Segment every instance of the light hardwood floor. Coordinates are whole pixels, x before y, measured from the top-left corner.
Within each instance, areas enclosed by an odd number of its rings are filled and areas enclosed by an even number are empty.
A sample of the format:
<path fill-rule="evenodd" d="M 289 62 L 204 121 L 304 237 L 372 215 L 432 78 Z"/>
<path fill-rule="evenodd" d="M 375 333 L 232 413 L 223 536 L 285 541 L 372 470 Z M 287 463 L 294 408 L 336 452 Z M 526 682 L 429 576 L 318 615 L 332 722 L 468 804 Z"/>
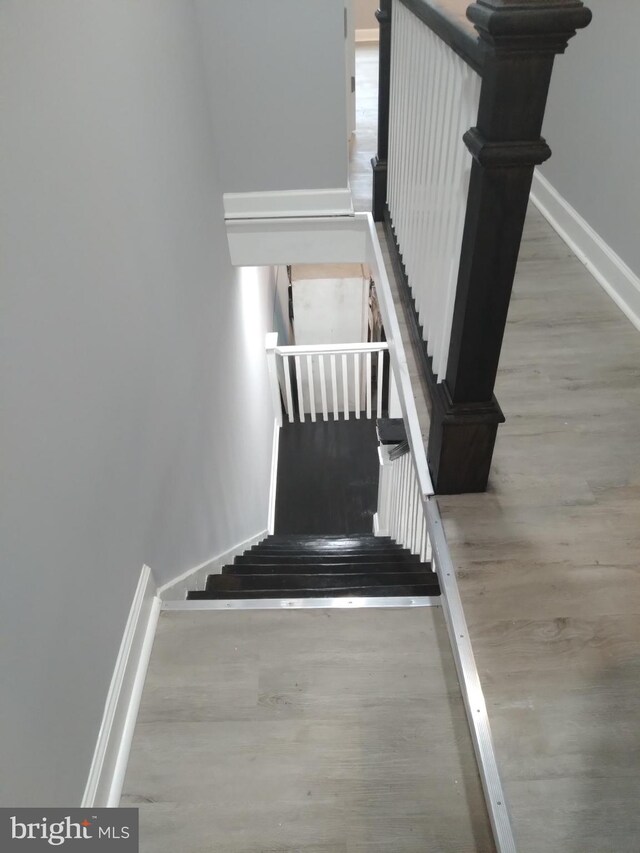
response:
<path fill-rule="evenodd" d="M 520 853 L 637 853 L 640 849 L 640 485 L 640 335 L 533 206 L 529 211 L 495 393 L 508 420 L 499 430 L 488 493 L 439 499 L 489 711 Z M 358 51 L 359 84 L 375 86 L 374 53 Z M 355 180 L 357 208 L 371 209 L 365 183 Z M 419 380 L 413 385 L 426 435 L 428 414 Z M 353 170 L 357 176 L 369 153 L 359 147 L 352 151 Z M 357 113 L 368 126 L 363 138 L 370 138 L 376 115 Z M 371 104 L 371 93 L 357 92 L 362 104 Z"/>
<path fill-rule="evenodd" d="M 487 853 L 494 850 L 441 608 L 414 609 L 211 612 L 166 612 L 161 615 L 134 737 L 122 802 L 139 808 L 142 853 L 398 853 Z"/>

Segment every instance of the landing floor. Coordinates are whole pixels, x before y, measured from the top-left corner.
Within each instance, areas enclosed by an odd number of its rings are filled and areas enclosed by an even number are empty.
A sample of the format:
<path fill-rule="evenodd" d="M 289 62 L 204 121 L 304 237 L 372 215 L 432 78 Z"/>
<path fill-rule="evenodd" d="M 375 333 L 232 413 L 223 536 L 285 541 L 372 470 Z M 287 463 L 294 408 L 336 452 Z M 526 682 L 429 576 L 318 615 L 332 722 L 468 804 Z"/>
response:
<path fill-rule="evenodd" d="M 349 420 L 310 421 L 308 415 L 305 422 L 284 423 L 280 433 L 279 446 L 275 533 L 314 534 L 346 534 L 373 533 L 373 515 L 376 510 L 379 466 L 375 420 L 363 418 L 356 419 L 352 414 Z"/>
<path fill-rule="evenodd" d="M 161 615 L 133 743 L 122 803 L 140 808 L 141 853 L 426 853 L 489 853 L 494 850 L 440 607 L 413 609 L 228 612 L 166 612 Z"/>

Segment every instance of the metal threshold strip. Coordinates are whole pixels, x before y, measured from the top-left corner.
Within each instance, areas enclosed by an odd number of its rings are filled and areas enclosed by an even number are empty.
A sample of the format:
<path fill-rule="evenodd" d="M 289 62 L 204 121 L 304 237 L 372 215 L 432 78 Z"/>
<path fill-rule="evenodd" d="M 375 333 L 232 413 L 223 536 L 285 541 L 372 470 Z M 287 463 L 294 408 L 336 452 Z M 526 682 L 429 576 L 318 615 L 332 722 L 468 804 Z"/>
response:
<path fill-rule="evenodd" d="M 516 847 L 508 809 L 498 767 L 484 695 L 477 668 L 457 583 L 456 574 L 447 543 L 436 499 L 432 496 L 424 500 L 433 552 L 433 561 L 442 592 L 442 605 L 463 699 L 490 820 L 498 853 L 516 853 Z"/>
<path fill-rule="evenodd" d="M 226 610 L 331 609 L 382 608 L 433 607 L 441 606 L 440 596 L 428 596 L 350 597 L 340 597 L 249 599 L 207 600 L 187 600 L 163 601 L 162 610 L 169 611 L 201 611 L 208 610 L 222 611 Z"/>

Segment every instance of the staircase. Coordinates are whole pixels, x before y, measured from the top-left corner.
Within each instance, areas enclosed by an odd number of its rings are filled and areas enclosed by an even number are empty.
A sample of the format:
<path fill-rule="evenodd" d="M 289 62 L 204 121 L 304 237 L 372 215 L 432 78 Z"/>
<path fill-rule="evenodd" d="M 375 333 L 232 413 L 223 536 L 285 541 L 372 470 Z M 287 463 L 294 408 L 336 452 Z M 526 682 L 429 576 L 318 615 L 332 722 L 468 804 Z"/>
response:
<path fill-rule="evenodd" d="M 440 592 L 437 577 L 430 563 L 422 563 L 419 558 L 390 538 L 371 534 L 353 535 L 311 535 L 282 534 L 270 536 L 237 558 L 232 565 L 224 566 L 221 574 L 209 575 L 205 590 L 189 592 L 187 598 L 191 600 L 322 598 L 351 597 L 375 597 L 438 596 Z"/>

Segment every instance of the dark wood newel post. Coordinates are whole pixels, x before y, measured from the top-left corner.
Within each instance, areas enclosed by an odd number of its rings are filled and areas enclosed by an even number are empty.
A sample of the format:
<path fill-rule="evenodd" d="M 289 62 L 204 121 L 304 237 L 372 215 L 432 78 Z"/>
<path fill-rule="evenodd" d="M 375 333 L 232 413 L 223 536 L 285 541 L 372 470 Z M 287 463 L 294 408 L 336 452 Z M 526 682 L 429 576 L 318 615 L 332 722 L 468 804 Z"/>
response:
<path fill-rule="evenodd" d="M 387 167 L 389 124 L 390 81 L 391 43 L 391 0 L 380 0 L 380 7 L 376 13 L 376 17 L 379 23 L 380 32 L 379 37 L 379 65 L 377 154 L 371 161 L 373 172 L 372 213 L 375 221 L 383 221 L 387 195 Z"/>
<path fill-rule="evenodd" d="M 436 386 L 429 442 L 429 462 L 437 493 L 481 492 L 486 488 L 498 424 L 505 420 L 493 392 L 534 169 L 552 153 L 540 135 L 555 54 L 563 53 L 571 37 L 591 20 L 591 12 L 578 0 L 478 0 L 467 9 L 467 16 L 475 25 L 484 53 L 478 124 L 463 136 L 473 159 L 446 376 L 446 380 Z"/>

